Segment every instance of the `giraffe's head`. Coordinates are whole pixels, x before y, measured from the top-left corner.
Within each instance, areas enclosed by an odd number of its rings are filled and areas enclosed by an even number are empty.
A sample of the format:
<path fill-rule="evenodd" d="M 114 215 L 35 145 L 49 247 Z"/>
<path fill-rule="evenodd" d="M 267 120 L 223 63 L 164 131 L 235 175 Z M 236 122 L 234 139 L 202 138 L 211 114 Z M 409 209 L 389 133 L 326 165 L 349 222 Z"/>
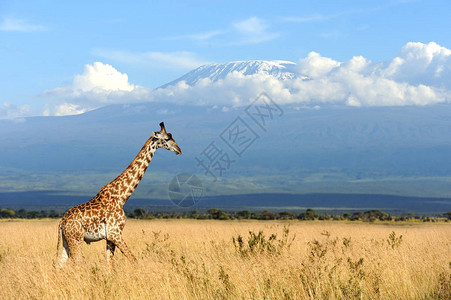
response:
<path fill-rule="evenodd" d="M 167 133 L 163 122 L 160 123 L 161 129 L 161 130 L 157 132 L 153 132 L 152 139 L 152 141 L 156 144 L 158 148 L 163 148 L 172 151 L 178 155 L 183 153 L 173 138 L 171 133 Z"/>

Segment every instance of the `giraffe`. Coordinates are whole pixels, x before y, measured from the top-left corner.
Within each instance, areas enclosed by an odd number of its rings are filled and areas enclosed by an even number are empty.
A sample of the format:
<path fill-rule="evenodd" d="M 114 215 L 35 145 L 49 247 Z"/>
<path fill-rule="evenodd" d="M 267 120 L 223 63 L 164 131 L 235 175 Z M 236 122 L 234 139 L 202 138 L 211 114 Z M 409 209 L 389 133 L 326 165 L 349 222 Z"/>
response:
<path fill-rule="evenodd" d="M 62 267 L 69 257 L 75 261 L 80 259 L 83 241 L 89 245 L 90 243 L 102 240 L 106 240 L 106 260 L 111 266 L 116 246 L 124 255 L 133 262 L 136 262 L 136 258 L 128 248 L 121 234 L 125 225 L 126 217 L 122 207 L 134 191 L 142 178 L 152 159 L 157 148 L 163 148 L 174 152 L 178 155 L 183 153 L 172 137 L 171 133 L 167 133 L 163 122 L 160 123 L 161 128 L 159 132 L 154 132 L 131 163 L 120 175 L 110 182 L 102 187 L 97 195 L 88 202 L 78 205 L 68 210 L 60 221 L 58 227 L 58 236 L 57 253 L 62 239 L 63 248 L 59 256 L 59 266 Z"/>

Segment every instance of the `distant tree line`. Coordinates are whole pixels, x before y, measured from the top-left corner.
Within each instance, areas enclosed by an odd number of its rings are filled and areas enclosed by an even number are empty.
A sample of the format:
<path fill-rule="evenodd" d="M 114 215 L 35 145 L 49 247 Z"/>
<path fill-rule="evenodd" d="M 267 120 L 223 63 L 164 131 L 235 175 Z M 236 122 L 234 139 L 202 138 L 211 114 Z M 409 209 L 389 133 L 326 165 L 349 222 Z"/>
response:
<path fill-rule="evenodd" d="M 0 218 L 14 218 L 29 219 L 50 218 L 58 218 L 62 217 L 64 213 L 53 210 L 44 211 L 44 210 L 39 211 L 31 210 L 33 211 L 28 211 L 24 209 L 20 209 L 16 211 L 9 209 L 1 208 L 0 211 Z"/>
<path fill-rule="evenodd" d="M 351 213 L 335 214 L 318 214 L 314 209 L 307 209 L 305 212 L 298 214 L 288 211 L 278 212 L 272 212 L 268 210 L 258 211 L 243 210 L 235 212 L 226 212 L 222 210 L 213 208 L 202 212 L 196 210 L 181 212 L 165 212 L 151 211 L 140 208 L 126 212 L 128 218 L 143 219 L 192 219 L 205 220 L 209 219 L 220 220 L 243 220 L 247 219 L 260 220 L 331 220 L 367 221 L 369 222 L 380 221 L 406 221 L 415 219 L 426 222 L 434 222 L 440 220 L 451 221 L 451 212 L 446 212 L 440 216 L 434 217 L 416 216 L 412 214 L 397 216 L 393 216 L 385 212 L 379 210 L 359 211 Z M 3 208 L 0 211 L 0 218 L 5 219 L 28 219 L 51 218 L 61 218 L 65 213 L 54 210 L 29 211 L 22 209 L 15 211 L 11 209 Z"/>
<path fill-rule="evenodd" d="M 219 209 L 213 208 L 205 212 L 200 212 L 196 210 L 188 212 L 154 212 L 140 208 L 126 214 L 128 218 L 145 219 L 180 219 L 184 218 L 204 220 L 208 219 L 221 220 L 243 220 L 247 219 L 260 220 L 331 220 L 367 221 L 369 222 L 378 221 L 397 221 L 420 220 L 426 222 L 433 222 L 441 220 L 447 221 L 451 220 L 451 211 L 435 217 L 417 216 L 411 213 L 399 216 L 393 216 L 385 212 L 378 210 L 371 210 L 363 212 L 360 211 L 351 213 L 335 214 L 318 214 L 314 209 L 307 209 L 305 212 L 298 214 L 289 211 L 277 212 L 272 212 L 268 210 L 258 211 L 260 212 L 247 210 L 227 212 Z"/>

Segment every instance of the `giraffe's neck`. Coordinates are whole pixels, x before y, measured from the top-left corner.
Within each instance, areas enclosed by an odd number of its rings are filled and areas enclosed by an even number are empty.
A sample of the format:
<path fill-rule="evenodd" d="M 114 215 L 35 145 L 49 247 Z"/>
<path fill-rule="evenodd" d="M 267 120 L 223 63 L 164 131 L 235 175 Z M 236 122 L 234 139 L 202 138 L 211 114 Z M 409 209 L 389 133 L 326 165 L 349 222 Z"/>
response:
<path fill-rule="evenodd" d="M 144 145 L 133 161 L 130 164 L 118 177 L 100 189 L 108 196 L 106 201 L 113 201 L 114 203 L 122 208 L 125 203 L 135 190 L 141 180 L 149 165 L 158 146 L 152 141 L 153 135 Z"/>

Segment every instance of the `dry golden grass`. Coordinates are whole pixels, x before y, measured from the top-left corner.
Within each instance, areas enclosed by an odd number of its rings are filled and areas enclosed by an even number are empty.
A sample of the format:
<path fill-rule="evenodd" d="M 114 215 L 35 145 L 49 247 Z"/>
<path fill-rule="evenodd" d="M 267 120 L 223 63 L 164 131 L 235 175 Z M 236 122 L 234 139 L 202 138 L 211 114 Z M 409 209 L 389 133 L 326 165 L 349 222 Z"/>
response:
<path fill-rule="evenodd" d="M 451 226 L 447 224 L 407 224 L 403 225 L 335 222 L 229 221 L 162 220 L 143 221 L 129 220 L 124 232 L 124 238 L 138 259 L 138 265 L 132 265 L 119 251 L 116 255 L 114 269 L 109 269 L 105 263 L 105 241 L 97 242 L 83 248 L 84 258 L 78 265 L 67 265 L 63 270 L 55 270 L 52 265 L 56 255 L 57 220 L 42 220 L 38 221 L 0 221 L 0 299 L 222 299 L 443 299 L 451 299 Z M 250 249 L 248 242 L 249 230 L 257 235 L 260 230 L 265 236 Z M 283 238 L 286 225 L 289 230 L 287 239 Z M 243 243 L 240 249 L 238 236 L 242 237 Z M 273 233 L 278 236 L 270 238 Z"/>

